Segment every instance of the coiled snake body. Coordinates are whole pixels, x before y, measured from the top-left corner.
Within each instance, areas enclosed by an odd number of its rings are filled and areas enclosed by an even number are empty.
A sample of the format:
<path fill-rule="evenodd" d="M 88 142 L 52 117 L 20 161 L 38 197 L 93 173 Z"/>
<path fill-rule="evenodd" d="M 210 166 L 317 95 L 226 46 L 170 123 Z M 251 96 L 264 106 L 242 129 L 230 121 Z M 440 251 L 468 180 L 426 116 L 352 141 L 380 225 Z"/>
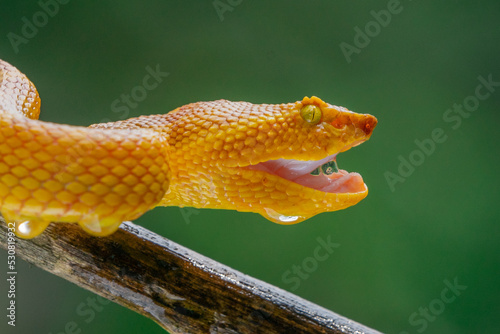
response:
<path fill-rule="evenodd" d="M 40 99 L 34 85 L 12 65 L 0 60 L 0 210 L 6 221 L 16 221 L 16 234 L 28 239 L 39 234 L 52 222 L 76 222 L 89 233 L 100 236 L 114 232 L 122 221 L 134 219 L 156 206 L 171 206 L 225 209 L 259 213 L 273 222 L 284 224 L 297 223 L 322 212 L 344 209 L 359 202 L 367 195 L 368 190 L 359 174 L 336 169 L 335 155 L 368 140 L 378 120 L 372 115 L 354 113 L 344 108 L 328 104 L 316 97 L 285 104 L 255 104 L 222 100 L 189 104 L 162 115 L 143 116 L 119 122 L 97 124 L 86 128 L 38 121 Z M 324 166 L 331 166 L 327 173 Z"/>

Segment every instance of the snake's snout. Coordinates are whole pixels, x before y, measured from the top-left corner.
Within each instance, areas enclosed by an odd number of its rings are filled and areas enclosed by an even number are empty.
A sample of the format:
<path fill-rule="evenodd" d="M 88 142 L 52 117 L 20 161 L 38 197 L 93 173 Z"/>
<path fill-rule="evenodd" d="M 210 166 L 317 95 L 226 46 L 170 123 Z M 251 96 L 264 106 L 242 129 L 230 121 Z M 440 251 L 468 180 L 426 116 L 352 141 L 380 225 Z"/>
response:
<path fill-rule="evenodd" d="M 369 114 L 361 114 L 355 113 L 351 111 L 345 110 L 341 110 L 331 122 L 330 124 L 335 128 L 346 133 L 353 141 L 365 141 L 369 139 L 373 131 L 377 124 L 377 118 Z"/>
<path fill-rule="evenodd" d="M 349 115 L 349 119 L 352 125 L 354 130 L 353 135 L 353 139 L 363 142 L 369 139 L 373 131 L 377 124 L 377 118 L 369 114 L 360 114 L 354 113 Z"/>
<path fill-rule="evenodd" d="M 359 128 L 361 128 L 364 132 L 367 137 L 369 137 L 372 133 L 378 122 L 377 118 L 369 114 L 364 114 L 363 117 L 359 123 Z"/>

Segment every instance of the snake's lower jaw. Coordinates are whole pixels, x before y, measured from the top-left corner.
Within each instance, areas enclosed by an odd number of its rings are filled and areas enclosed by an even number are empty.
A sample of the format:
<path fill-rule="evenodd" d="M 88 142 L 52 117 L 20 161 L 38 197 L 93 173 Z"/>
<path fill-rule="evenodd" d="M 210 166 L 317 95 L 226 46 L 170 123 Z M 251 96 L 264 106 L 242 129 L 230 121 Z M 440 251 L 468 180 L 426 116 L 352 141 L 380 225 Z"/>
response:
<path fill-rule="evenodd" d="M 334 211 L 345 209 L 356 204 L 365 198 L 368 194 L 368 190 L 365 185 L 365 189 L 363 192 L 338 194 L 327 194 L 323 196 L 313 197 L 309 199 L 304 199 L 302 203 L 296 203 L 293 207 L 277 209 L 265 208 L 260 214 L 265 218 L 275 223 L 283 225 L 290 225 L 302 222 L 320 213 Z"/>
<path fill-rule="evenodd" d="M 288 225 L 298 223 L 320 213 L 344 209 L 357 203 L 367 196 L 368 189 L 360 174 L 343 170 L 338 170 L 336 163 L 337 152 L 320 160 L 312 161 L 302 161 L 291 159 L 284 159 L 270 160 L 246 167 L 246 169 L 260 175 L 265 188 L 265 193 L 269 194 L 270 200 L 266 203 L 267 198 L 261 202 L 262 207 L 259 213 L 266 218 L 276 223 Z M 259 178 L 253 174 L 252 179 Z M 279 198 L 283 199 L 271 201 Z"/>
<path fill-rule="evenodd" d="M 284 184 L 290 182 L 285 193 L 288 198 L 268 206 L 264 205 L 262 210 L 259 213 L 267 219 L 275 223 L 286 225 L 299 223 L 321 213 L 335 211 L 345 209 L 358 203 L 368 195 L 368 188 L 358 173 L 349 173 L 348 177 L 353 184 L 345 186 L 350 188 L 355 182 L 356 192 L 325 192 L 284 180 Z"/>
<path fill-rule="evenodd" d="M 294 205 L 292 208 L 284 208 L 278 209 L 278 211 L 271 208 L 265 208 L 260 214 L 265 218 L 275 223 L 283 225 L 290 225 L 302 222 L 321 213 L 345 209 L 351 206 L 355 205 L 366 197 L 368 193 L 367 189 L 363 192 L 348 194 L 329 194 L 321 198 L 310 199 L 310 200 L 305 199 L 303 203 Z"/>
<path fill-rule="evenodd" d="M 343 170 L 338 170 L 336 163 L 337 154 L 359 145 L 369 139 L 377 123 L 377 119 L 373 116 L 368 114 L 358 114 L 343 110 L 340 115 L 332 121 L 330 130 L 336 135 L 330 138 L 333 149 L 329 155 L 319 160 L 304 160 L 304 156 L 318 156 L 312 153 L 301 155 L 297 155 L 300 160 L 290 159 L 282 159 L 270 160 L 247 166 L 247 169 L 266 174 L 263 180 L 275 182 L 274 190 L 265 190 L 269 192 L 275 191 L 281 194 L 275 194 L 275 198 L 282 196 L 282 201 L 276 201 L 262 209 L 259 213 L 266 218 L 276 223 L 283 224 L 296 224 L 320 213 L 341 210 L 357 204 L 368 195 L 368 189 L 360 174 Z"/>

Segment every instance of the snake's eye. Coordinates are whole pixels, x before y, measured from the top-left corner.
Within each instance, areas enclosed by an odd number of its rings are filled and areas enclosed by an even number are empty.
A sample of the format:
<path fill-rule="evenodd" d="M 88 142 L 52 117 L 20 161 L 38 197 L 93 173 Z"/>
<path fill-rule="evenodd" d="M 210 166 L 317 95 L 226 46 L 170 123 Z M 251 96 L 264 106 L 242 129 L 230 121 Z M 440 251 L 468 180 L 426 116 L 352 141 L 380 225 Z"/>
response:
<path fill-rule="evenodd" d="M 302 107 L 300 111 L 301 116 L 306 122 L 314 125 L 320 122 L 322 115 L 321 109 L 318 106 L 314 105 L 307 105 L 303 107 Z"/>

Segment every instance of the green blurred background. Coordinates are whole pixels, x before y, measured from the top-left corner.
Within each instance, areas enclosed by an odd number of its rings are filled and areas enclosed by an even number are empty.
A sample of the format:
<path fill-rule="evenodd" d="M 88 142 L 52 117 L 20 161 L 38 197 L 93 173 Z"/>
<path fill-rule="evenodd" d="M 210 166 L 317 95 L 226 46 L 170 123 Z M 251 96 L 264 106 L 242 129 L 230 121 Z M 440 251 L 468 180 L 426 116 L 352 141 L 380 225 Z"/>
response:
<path fill-rule="evenodd" d="M 58 12 L 43 23 L 42 6 L 35 1 L 8 0 L 0 5 L 0 57 L 21 69 L 36 85 L 42 98 L 42 120 L 60 123 L 83 125 L 145 114 L 163 113 L 190 102 L 224 98 L 259 103 L 293 102 L 311 94 L 357 112 L 375 114 L 380 122 L 370 141 L 338 157 L 339 167 L 361 173 L 370 189 L 369 197 L 356 206 L 340 212 L 322 214 L 298 225 L 279 226 L 255 214 L 213 210 L 182 210 L 178 208 L 157 208 L 135 222 L 198 252 L 252 276 L 282 288 L 361 323 L 387 333 L 499 333 L 500 283 L 498 164 L 500 86 L 468 116 L 446 122 L 447 109 L 465 101 L 473 102 L 479 76 L 500 82 L 500 2 L 492 0 L 480 2 L 386 1 L 253 1 L 223 0 L 214 3 L 228 10 L 218 12 L 213 1 L 73 1 L 59 5 Z M 62 333 L 68 321 L 76 322 L 82 333 L 164 333 L 155 323 L 113 303 L 108 304 L 91 319 L 78 314 L 77 307 L 95 295 L 22 261 L 18 265 L 17 327 L 6 325 L 6 252 L 1 250 L 1 333 Z M 142 83 L 147 66 L 156 67 L 171 74 L 127 115 L 112 108 L 111 103 Z M 391 189 L 386 179 L 387 172 L 398 173 L 399 157 L 419 159 L 415 140 L 428 139 L 435 128 L 441 128 L 446 138 L 414 171 Z M 295 286 L 282 276 L 295 265 L 300 266 L 312 256 L 319 238 L 329 238 L 340 246 Z M 441 302 L 446 279 L 462 286 L 451 303 Z M 20 44 L 11 43 L 13 33 L 23 38 L 23 25 L 34 20 L 41 26 Z M 393 12 L 383 25 L 375 22 L 375 14 L 389 7 Z M 347 58 L 341 49 L 342 42 L 359 48 Z M 356 27 L 369 29 L 369 41 L 362 40 Z M 454 295 L 445 290 L 445 299 Z"/>

